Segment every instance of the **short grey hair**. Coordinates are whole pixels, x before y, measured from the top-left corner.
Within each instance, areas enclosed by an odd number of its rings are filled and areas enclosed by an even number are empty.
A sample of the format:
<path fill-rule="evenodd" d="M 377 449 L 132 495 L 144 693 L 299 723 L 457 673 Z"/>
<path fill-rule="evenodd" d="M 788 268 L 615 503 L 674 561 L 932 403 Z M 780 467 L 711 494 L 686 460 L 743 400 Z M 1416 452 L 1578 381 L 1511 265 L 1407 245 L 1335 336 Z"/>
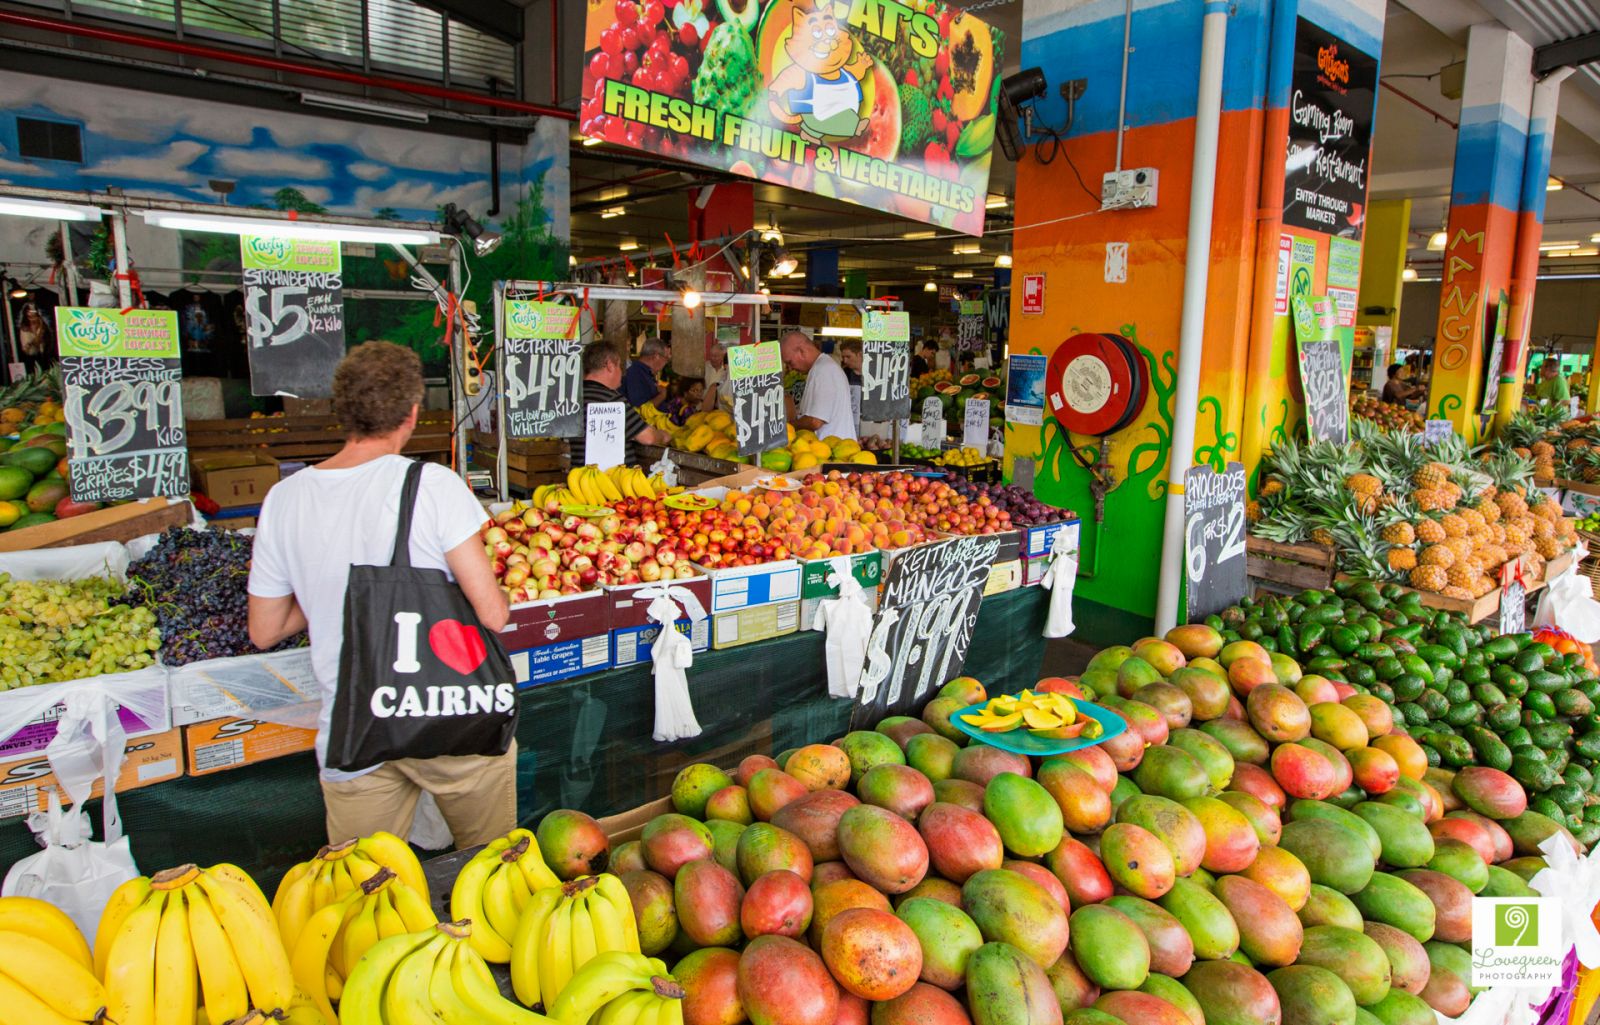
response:
<path fill-rule="evenodd" d="M 639 356 L 642 358 L 668 355 L 670 349 L 670 344 L 664 341 L 658 336 L 653 336 L 646 339 L 640 347 Z"/>
<path fill-rule="evenodd" d="M 820 349 L 820 347 L 813 337 L 805 331 L 797 329 L 792 329 L 785 332 L 782 338 L 782 342 L 787 342 L 790 338 L 797 337 L 804 340 L 811 347 Z"/>

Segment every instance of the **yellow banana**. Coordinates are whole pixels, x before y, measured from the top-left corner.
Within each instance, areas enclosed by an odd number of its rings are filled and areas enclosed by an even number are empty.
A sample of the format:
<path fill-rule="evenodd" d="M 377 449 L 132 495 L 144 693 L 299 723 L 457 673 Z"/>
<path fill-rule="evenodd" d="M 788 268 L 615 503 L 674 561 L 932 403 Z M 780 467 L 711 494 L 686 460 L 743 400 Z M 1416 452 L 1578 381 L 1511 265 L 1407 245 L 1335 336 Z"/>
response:
<path fill-rule="evenodd" d="M 241 891 L 260 913 L 271 916 L 270 903 L 252 877 L 236 866 L 228 863 L 220 863 L 205 869 L 206 873 L 214 878 L 219 878 L 233 885 Z"/>
<path fill-rule="evenodd" d="M 572 911 L 572 962 L 574 971 L 578 970 L 598 953 L 595 929 L 590 910 L 590 898 L 594 891 L 590 888 L 575 899 Z"/>
<path fill-rule="evenodd" d="M 281 905 L 290 889 L 313 867 L 314 862 L 300 862 L 291 867 L 280 881 L 272 900 L 272 909 L 275 916 L 280 914 Z"/>
<path fill-rule="evenodd" d="M 458 940 L 452 938 L 434 962 L 428 988 L 428 1001 L 431 1011 L 442 1025 L 483 1025 L 486 1019 L 466 1003 L 455 984 L 455 967 L 459 950 L 464 947 L 470 948 L 470 944 L 465 938 Z"/>
<path fill-rule="evenodd" d="M 634 467 L 636 476 L 635 483 L 641 498 L 654 501 L 657 497 L 652 479 Z"/>
<path fill-rule="evenodd" d="M 428 903 L 413 887 L 401 880 L 397 880 L 388 889 L 395 908 L 406 926 L 407 931 L 419 931 L 431 927 L 437 923 L 437 917 Z"/>
<path fill-rule="evenodd" d="M 148 897 L 150 890 L 150 879 L 146 876 L 140 876 L 122 883 L 112 894 L 100 918 L 96 932 L 93 958 L 91 964 L 95 975 L 103 981 L 112 942 L 128 914 Z M 8 924 L 4 914 L 0 912 L 0 929 L 19 931 L 14 924 Z M 27 933 L 45 940 L 36 931 Z M 4 900 L 0 899 L 0 908 Z"/>
<path fill-rule="evenodd" d="M 658 1025 L 684 1025 L 684 1000 L 682 996 L 674 997 L 669 997 L 662 998 L 658 1011 Z"/>
<path fill-rule="evenodd" d="M 586 467 L 579 466 L 570 468 L 567 477 L 567 488 L 575 494 L 581 495 L 582 491 L 581 483 Z"/>
<path fill-rule="evenodd" d="M 392 833 L 379 831 L 357 841 L 357 846 L 361 853 L 376 863 L 393 871 L 426 902 L 430 899 L 427 881 L 418 857 L 406 841 Z"/>
<path fill-rule="evenodd" d="M 597 955 L 573 976 L 549 1009 L 552 1016 L 563 1022 L 586 1022 L 603 1007 L 624 993 L 637 990 L 654 990 L 652 980 L 656 972 L 651 960 L 640 955 L 621 952 L 607 952 Z"/>
<path fill-rule="evenodd" d="M 597 505 L 604 505 L 606 501 L 606 492 L 601 483 L 604 478 L 597 466 L 587 466 L 584 481 L 584 492 L 591 500 L 588 504 Z"/>
<path fill-rule="evenodd" d="M 470 941 L 475 949 L 488 961 L 495 963 L 507 963 L 511 954 L 510 944 L 491 929 L 484 906 L 485 886 L 499 859 L 486 858 L 487 848 L 468 862 L 457 876 L 451 894 L 450 917 L 455 920 L 469 920 L 478 927 L 471 930 Z"/>
<path fill-rule="evenodd" d="M 434 967 L 449 940 L 448 934 L 437 930 L 426 944 L 409 954 L 397 965 L 387 984 L 383 1006 L 386 1025 L 436 1025 L 429 996 L 429 989 Z"/>
<path fill-rule="evenodd" d="M 312 910 L 314 911 L 336 902 L 337 898 L 333 884 L 333 864 L 323 861 L 318 867 L 312 879 Z"/>
<path fill-rule="evenodd" d="M 617 875 L 609 873 L 598 875 L 595 893 L 611 907 L 613 913 L 609 917 L 615 921 L 622 931 L 621 946 L 602 945 L 601 950 L 621 950 L 637 953 L 641 951 L 636 918 L 633 911 L 632 901 L 625 886 Z"/>
<path fill-rule="evenodd" d="M 333 1002 L 338 1002 L 342 996 L 344 984 L 344 978 L 329 964 L 325 964 L 324 982 L 328 999 Z"/>
<path fill-rule="evenodd" d="M 330 955 L 336 939 L 348 920 L 359 911 L 360 896 L 353 894 L 344 901 L 325 907 L 312 916 L 301 933 L 291 956 L 291 973 L 294 983 L 318 1008 L 326 1017 L 334 1013 L 330 1001 L 333 996 L 328 990 L 328 972 Z"/>
<path fill-rule="evenodd" d="M 0 1025 L 80 1025 L 80 1021 L 63 1016 L 51 1006 L 40 999 L 29 989 L 7 974 L 0 973 Z"/>
<path fill-rule="evenodd" d="M 356 885 L 351 876 L 348 865 L 348 856 L 333 861 L 331 868 L 331 876 L 333 892 L 335 899 L 341 899 L 355 889 Z"/>
<path fill-rule="evenodd" d="M 561 885 L 559 878 L 548 868 L 533 832 L 519 827 L 508 834 L 511 845 L 507 852 L 514 854 L 514 859 L 521 870 L 530 891 Z"/>
<path fill-rule="evenodd" d="M 551 915 L 564 898 L 563 891 L 559 886 L 537 890 L 524 910 L 513 942 L 510 969 L 514 993 L 521 1002 L 530 1007 L 542 1003 L 549 1004 L 558 994 L 542 994 L 540 986 L 539 963 L 543 948 L 544 935 Z"/>
<path fill-rule="evenodd" d="M 279 888 L 274 907 L 275 915 L 284 944 L 288 949 L 292 950 L 306 924 L 318 908 L 316 904 L 317 892 L 316 880 L 321 864 L 313 861 L 295 879 L 293 883 L 286 882 Z"/>
<path fill-rule="evenodd" d="M 268 1014 L 287 1009 L 294 997 L 294 984 L 287 953 L 270 914 L 263 914 L 249 901 L 226 883 L 202 873 L 199 880 L 224 931 L 245 977 L 252 1004 Z"/>
<path fill-rule="evenodd" d="M 349 872 L 353 884 L 358 887 L 379 873 L 383 866 L 358 850 L 352 852 L 344 860 Z"/>
<path fill-rule="evenodd" d="M 393 886 L 384 888 L 370 898 L 377 904 L 375 914 L 378 938 L 386 938 L 410 931 L 394 906 L 392 896 Z"/>
<path fill-rule="evenodd" d="M 486 964 L 468 942 L 453 944 L 453 962 L 450 967 L 451 977 L 455 990 L 465 1004 L 485 1022 L 494 1025 L 557 1025 L 556 1020 L 519 1006 L 501 995 Z"/>
<path fill-rule="evenodd" d="M 601 486 L 606 498 L 610 501 L 619 501 L 625 496 L 618 484 L 626 467 L 618 466 L 612 468 L 609 472 L 598 475 Z"/>
<path fill-rule="evenodd" d="M 104 988 L 90 969 L 49 943 L 36 937 L 13 931 L 0 931 L 0 971 L 14 978 L 60 1015 L 79 1021 L 90 1021 L 106 1004 Z"/>
<path fill-rule="evenodd" d="M 346 918 L 330 952 L 329 961 L 340 975 L 347 978 L 360 956 L 378 941 L 375 899 L 356 891 L 350 895 L 357 907 L 354 913 Z"/>
<path fill-rule="evenodd" d="M 512 900 L 506 866 L 496 858 L 494 868 L 486 881 L 483 891 L 483 904 L 486 914 L 486 920 L 474 920 L 474 929 L 491 928 L 508 946 L 514 936 L 519 915 Z"/>
<path fill-rule="evenodd" d="M 623 922 L 623 917 L 606 894 L 600 891 L 597 887 L 585 895 L 596 951 L 622 951 L 634 953 L 640 952 L 636 938 L 631 937 Z M 632 919 L 631 907 L 627 918 Z"/>
<path fill-rule="evenodd" d="M 406 934 L 381 941 L 362 958 L 346 982 L 337 1020 L 343 1025 L 385 1025 L 384 1008 L 386 990 L 397 967 L 410 954 L 431 942 L 437 934 L 433 929 L 423 932 Z"/>
<path fill-rule="evenodd" d="M 638 1025 L 642 1012 L 649 1008 L 651 1003 L 655 998 L 653 993 L 643 992 L 630 992 L 616 998 L 604 1005 L 595 1021 L 596 1025 Z"/>
<path fill-rule="evenodd" d="M 88 968 L 94 968 L 95 962 L 87 942 L 72 919 L 53 904 L 36 898 L 17 896 L 0 897 L 0 929 L 23 933 L 40 939 L 68 954 Z"/>
<path fill-rule="evenodd" d="M 569 898 L 561 901 L 548 921 L 538 963 L 540 994 L 545 997 L 547 1006 L 559 1018 L 564 1017 L 548 1006 L 551 995 L 559 997 L 573 975 L 572 937 L 572 910 L 575 902 Z"/>
<path fill-rule="evenodd" d="M 155 1018 L 158 1023 L 186 1021 L 194 1017 L 199 1001 L 199 988 L 195 952 L 191 938 L 188 915 L 184 898 L 186 891 L 197 888 L 191 885 L 169 893 L 158 931 L 155 968 L 154 997 Z"/>
<path fill-rule="evenodd" d="M 168 894 L 158 890 L 151 893 L 145 901 L 128 914 L 113 941 L 107 964 L 106 990 L 107 1016 L 118 1025 L 155 1025 L 154 991 L 157 942 L 162 913 Z"/>
<path fill-rule="evenodd" d="M 504 863 L 498 874 L 505 878 L 512 902 L 519 918 L 522 911 L 531 897 L 531 890 L 523 873 L 514 858 Z M 512 934 L 515 931 L 513 922 Z"/>
<path fill-rule="evenodd" d="M 191 887 L 186 896 L 190 935 L 194 948 L 204 1006 L 210 1022 L 226 1023 L 244 1015 L 249 1007 L 248 989 L 242 972 L 234 959 L 233 951 L 204 892 Z"/>

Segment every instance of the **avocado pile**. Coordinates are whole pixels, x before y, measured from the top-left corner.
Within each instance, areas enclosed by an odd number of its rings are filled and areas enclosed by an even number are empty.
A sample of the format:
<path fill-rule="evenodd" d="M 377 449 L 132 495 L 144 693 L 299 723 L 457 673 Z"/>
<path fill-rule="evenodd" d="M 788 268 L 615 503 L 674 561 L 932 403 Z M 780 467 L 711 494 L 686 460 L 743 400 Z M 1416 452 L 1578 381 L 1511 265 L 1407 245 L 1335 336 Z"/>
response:
<path fill-rule="evenodd" d="M 1205 621 L 1229 640 L 1252 640 L 1278 657 L 1299 661 L 1305 671 L 1384 700 L 1421 746 L 1431 766 L 1458 769 L 1476 764 L 1509 772 L 1530 794 L 1529 807 L 1566 826 L 1585 846 L 1600 840 L 1600 682 L 1576 654 L 1563 656 L 1526 633 L 1498 636 L 1486 625 L 1472 626 L 1456 614 L 1424 607 L 1417 592 L 1372 582 L 1340 581 L 1331 591 L 1307 590 L 1293 596 L 1248 599 Z"/>
<path fill-rule="evenodd" d="M 25 428 L 16 439 L 0 438 L 0 529 L 19 530 L 56 520 L 62 503 L 68 501 L 68 487 L 58 468 L 66 454 L 65 423 L 53 423 Z"/>

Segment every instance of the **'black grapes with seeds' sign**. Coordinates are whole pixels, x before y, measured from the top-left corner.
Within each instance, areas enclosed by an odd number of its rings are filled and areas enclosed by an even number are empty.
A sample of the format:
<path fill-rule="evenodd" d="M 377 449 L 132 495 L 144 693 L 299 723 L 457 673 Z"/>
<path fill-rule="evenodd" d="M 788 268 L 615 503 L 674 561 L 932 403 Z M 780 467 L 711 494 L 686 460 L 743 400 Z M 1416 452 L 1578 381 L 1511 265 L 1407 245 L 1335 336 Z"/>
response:
<path fill-rule="evenodd" d="M 852 716 L 852 729 L 870 728 L 887 715 L 909 714 L 922 706 L 941 685 L 961 673 L 983 597 L 983 592 L 1000 545 L 999 536 L 960 537 L 914 548 L 894 558 L 885 575 L 884 593 L 874 616 L 862 680 L 862 694 Z"/>

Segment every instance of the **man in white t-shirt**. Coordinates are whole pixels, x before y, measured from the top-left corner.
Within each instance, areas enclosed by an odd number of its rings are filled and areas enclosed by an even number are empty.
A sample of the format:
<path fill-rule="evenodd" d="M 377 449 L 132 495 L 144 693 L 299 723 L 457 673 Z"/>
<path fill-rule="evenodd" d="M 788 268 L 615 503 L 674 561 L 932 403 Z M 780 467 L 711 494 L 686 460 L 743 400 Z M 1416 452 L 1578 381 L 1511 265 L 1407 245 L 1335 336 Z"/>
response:
<path fill-rule="evenodd" d="M 349 434 L 342 449 L 329 459 L 283 480 L 268 493 L 260 511 L 249 581 L 249 631 L 252 642 L 264 650 L 305 629 L 309 632 L 312 666 L 323 697 L 316 743 L 330 844 L 384 830 L 407 837 L 421 792 L 432 794 L 460 849 L 484 843 L 511 831 L 516 820 L 515 743 L 505 755 L 400 759 L 350 773 L 326 768 L 329 724 L 338 687 L 347 576 L 351 565 L 388 565 L 393 552 L 403 480 L 412 461 L 399 455 L 415 428 L 424 385 L 419 358 L 412 350 L 385 342 L 368 342 L 350 351 L 336 369 L 333 385 L 333 410 Z M 509 619 L 508 601 L 495 580 L 478 532 L 487 515 L 463 481 L 443 465 L 424 466 L 409 540 L 412 566 L 446 571 L 462 589 L 485 629 L 498 632 Z"/>
<path fill-rule="evenodd" d="M 812 338 L 801 331 L 796 330 L 786 333 L 781 342 L 781 354 L 785 367 L 807 375 L 804 393 L 790 422 L 797 428 L 812 431 L 818 438 L 833 437 L 855 441 L 857 434 L 848 379 L 842 367 L 828 355 L 823 353 Z"/>

